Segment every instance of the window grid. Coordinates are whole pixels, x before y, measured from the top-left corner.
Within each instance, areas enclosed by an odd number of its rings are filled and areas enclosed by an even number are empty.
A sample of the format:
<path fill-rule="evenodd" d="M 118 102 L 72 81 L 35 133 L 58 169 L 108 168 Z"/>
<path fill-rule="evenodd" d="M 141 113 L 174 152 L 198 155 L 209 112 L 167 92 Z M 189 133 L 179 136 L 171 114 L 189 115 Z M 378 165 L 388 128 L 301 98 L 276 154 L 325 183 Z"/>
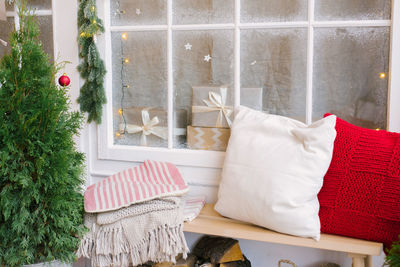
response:
<path fill-rule="evenodd" d="M 248 23 L 238 23 L 237 26 L 233 23 L 219 24 L 192 24 L 172 25 L 170 26 L 173 31 L 186 30 L 219 30 L 228 29 L 233 30 L 237 28 L 240 29 L 272 29 L 295 28 L 307 28 L 310 24 L 313 28 L 332 27 L 386 27 L 391 26 L 391 20 L 355 20 L 353 21 L 314 21 L 310 23 L 307 21 L 283 22 Z M 168 25 L 127 25 L 123 26 L 110 26 L 109 28 L 111 32 L 124 31 L 164 31 L 168 30 Z"/>
<path fill-rule="evenodd" d="M 18 17 L 16 12 L 14 11 L 7 11 L 6 14 L 7 17 L 12 17 L 14 18 L 14 22 L 16 26 L 17 30 L 19 27 L 19 17 Z M 34 13 L 37 16 L 51 16 L 53 15 L 53 11 L 51 10 L 35 10 Z"/>
<path fill-rule="evenodd" d="M 167 49 L 168 53 L 167 57 L 168 71 L 168 113 L 168 149 L 172 149 L 174 144 L 173 143 L 173 133 L 174 123 L 173 118 L 174 108 L 173 79 L 173 48 L 172 25 L 173 18 L 172 14 L 173 10 L 172 5 L 172 0 L 168 0 L 167 16 L 168 22 L 168 39 L 167 37 L 168 42 Z"/>
<path fill-rule="evenodd" d="M 238 106 L 240 102 L 241 71 L 240 58 L 241 42 L 240 37 L 242 29 L 272 29 L 295 28 L 305 28 L 308 30 L 307 51 L 307 70 L 306 107 L 306 123 L 312 123 L 313 87 L 314 32 L 315 28 L 358 27 L 388 27 L 392 28 L 393 15 L 390 20 L 352 20 L 318 21 L 314 21 L 315 0 L 308 0 L 308 21 L 249 23 L 241 23 L 241 10 L 240 8 L 241 0 L 235 0 L 234 19 L 234 23 L 204 24 L 187 24 L 173 25 L 173 12 L 172 8 L 174 0 L 167 0 L 167 21 L 165 25 L 133 25 L 111 26 L 110 11 L 110 0 L 104 0 L 105 15 L 106 41 L 106 47 L 105 51 L 107 68 L 110 69 L 112 60 L 111 45 L 111 33 L 122 31 L 132 32 L 139 31 L 163 31 L 167 32 L 168 86 L 168 148 L 127 146 L 113 145 L 112 112 L 112 101 L 108 101 L 106 114 L 107 120 L 105 128 L 99 127 L 100 138 L 99 140 L 102 144 L 102 134 L 106 133 L 105 137 L 108 142 L 104 145 L 99 144 L 99 158 L 104 159 L 121 159 L 135 161 L 141 161 L 151 153 L 152 157 L 163 159 L 170 158 L 172 162 L 176 159 L 177 164 L 208 167 L 217 167 L 223 159 L 224 152 L 183 149 L 175 149 L 173 146 L 173 121 L 174 99 L 173 94 L 174 90 L 173 85 L 173 39 L 172 34 L 174 31 L 207 30 L 222 30 L 227 29 L 234 30 L 234 107 Z M 109 73 L 107 83 L 107 95 L 111 100 L 112 94 L 112 73 Z M 398 0 L 393 0 L 394 3 Z"/>
<path fill-rule="evenodd" d="M 314 25 L 313 27 L 314 19 L 314 14 L 315 4 L 314 0 L 308 0 L 308 29 L 307 52 L 307 65 L 306 96 L 306 123 L 309 124 L 312 122 L 312 108 L 313 100 L 312 96 L 313 90 L 313 79 L 314 45 Z"/>

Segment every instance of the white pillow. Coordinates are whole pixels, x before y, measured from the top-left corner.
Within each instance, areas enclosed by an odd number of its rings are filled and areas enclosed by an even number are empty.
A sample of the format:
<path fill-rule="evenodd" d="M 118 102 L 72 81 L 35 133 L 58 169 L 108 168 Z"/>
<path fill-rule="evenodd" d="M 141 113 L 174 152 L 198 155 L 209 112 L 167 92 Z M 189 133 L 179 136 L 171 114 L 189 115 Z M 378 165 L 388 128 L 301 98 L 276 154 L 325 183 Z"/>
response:
<path fill-rule="evenodd" d="M 227 150 L 218 197 L 215 209 L 224 216 L 251 223 L 284 233 L 304 237 L 311 237 L 319 241 L 320 236 L 319 205 L 317 196 L 323 184 L 323 178 L 328 169 L 331 161 L 336 133 L 335 128 L 336 118 L 333 114 L 308 126 L 296 120 L 280 116 L 267 114 L 244 107 L 239 107 L 231 131 L 231 135 Z"/>

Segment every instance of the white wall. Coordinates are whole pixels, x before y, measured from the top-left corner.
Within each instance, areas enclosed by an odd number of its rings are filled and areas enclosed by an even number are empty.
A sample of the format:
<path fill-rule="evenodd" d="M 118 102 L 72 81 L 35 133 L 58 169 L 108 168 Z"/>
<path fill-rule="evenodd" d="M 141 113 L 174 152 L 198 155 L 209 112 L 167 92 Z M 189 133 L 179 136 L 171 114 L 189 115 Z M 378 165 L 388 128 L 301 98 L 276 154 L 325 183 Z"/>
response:
<path fill-rule="evenodd" d="M 302 248 L 289 246 L 270 244 L 252 241 L 240 240 L 240 244 L 245 254 L 251 261 L 254 267 L 277 266 L 278 259 L 289 259 L 293 261 L 300 267 L 305 267 L 318 266 L 318 263 L 328 261 L 340 264 L 342 266 L 351 266 L 351 263 L 344 253 L 339 253 L 314 249 Z M 70 77 L 72 82 L 71 87 L 70 94 L 73 101 L 73 108 L 76 109 L 79 107 L 75 100 L 79 95 L 79 83 L 83 83 L 79 79 L 79 74 L 76 69 L 79 61 L 78 54 L 77 37 L 78 33 L 76 21 L 77 17 L 77 9 L 78 5 L 77 0 L 62 1 L 58 0 L 53 0 L 54 14 L 54 33 L 55 39 L 56 57 L 60 61 L 64 60 L 72 62 L 66 66 L 65 71 Z M 81 150 L 86 153 L 88 170 L 87 185 L 94 183 L 116 172 L 135 165 L 134 163 L 128 162 L 105 160 L 99 160 L 97 147 L 98 143 L 97 132 L 97 126 L 93 124 L 86 125 L 81 134 L 79 141 L 79 145 Z M 190 195 L 206 195 L 209 202 L 216 202 L 217 194 L 221 170 L 217 169 L 179 166 L 179 167 L 191 188 Z M 188 242 L 191 246 L 198 239 L 199 235 L 195 234 L 186 234 Z M 375 267 L 381 266 L 383 261 L 383 255 L 380 257 L 374 257 Z"/>

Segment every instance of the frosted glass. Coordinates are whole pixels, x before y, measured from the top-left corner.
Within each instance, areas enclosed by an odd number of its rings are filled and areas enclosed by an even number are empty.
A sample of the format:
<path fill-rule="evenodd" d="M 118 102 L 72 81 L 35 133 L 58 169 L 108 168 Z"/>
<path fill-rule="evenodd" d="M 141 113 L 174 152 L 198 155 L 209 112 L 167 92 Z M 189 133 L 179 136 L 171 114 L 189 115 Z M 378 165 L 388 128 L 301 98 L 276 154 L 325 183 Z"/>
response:
<path fill-rule="evenodd" d="M 307 0 L 241 0 L 241 18 L 242 22 L 260 22 L 283 21 L 307 21 L 307 5 L 308 7 Z"/>
<path fill-rule="evenodd" d="M 318 20 L 371 20 L 386 19 L 390 19 L 391 15 L 391 0 L 319 0 L 315 2 L 315 18 Z"/>
<path fill-rule="evenodd" d="M 194 24 L 199 23 L 203 24 L 214 23 L 232 23 L 234 16 L 234 0 L 173 0 L 173 20 L 175 24 Z"/>
<path fill-rule="evenodd" d="M 390 33 L 389 28 L 385 27 L 371 28 L 332 28 L 316 29 L 315 34 L 314 77 L 313 108 L 313 116 L 315 120 L 319 119 L 327 112 L 333 113 L 352 123 L 363 127 L 374 128 L 386 128 L 386 119 L 388 82 L 387 78 L 389 57 Z"/>
<path fill-rule="evenodd" d="M 37 18 L 39 25 L 40 33 L 39 38 L 42 44 L 44 50 L 49 56 L 51 61 L 54 60 L 54 54 L 52 22 L 52 16 L 41 16 Z M 14 17 L 8 17 L 7 22 L 3 21 L 0 21 L 0 38 L 8 43 L 10 34 L 14 29 Z M 0 57 L 4 56 L 4 54 L 10 52 L 10 45 L 4 46 L 0 44 Z"/>
<path fill-rule="evenodd" d="M 11 32 L 14 28 L 14 19 L 12 18 L 7 18 L 7 21 L 0 21 L 0 39 L 1 39 L 7 42 L 9 41 L 9 36 Z M 4 56 L 5 54 L 10 52 L 10 45 L 4 46 L 0 44 L 0 58 Z"/>
<path fill-rule="evenodd" d="M 121 38 L 123 32 L 113 32 L 112 35 L 112 67 L 113 79 L 113 99 L 114 129 L 117 133 L 122 118 L 118 112 L 119 109 L 141 107 L 150 107 L 165 110 L 167 110 L 167 39 L 166 32 L 162 31 L 156 31 L 152 32 L 126 32 L 126 40 Z M 129 145 L 140 145 L 139 141 L 128 134 L 114 140 L 116 144 Z M 148 146 L 167 146 L 167 139 L 159 142 L 149 143 Z"/>
<path fill-rule="evenodd" d="M 305 117 L 307 54 L 307 29 L 274 29 L 270 30 L 243 30 L 241 34 L 241 88 L 263 88 L 263 111 L 274 114 L 287 116 L 304 121 Z"/>
<path fill-rule="evenodd" d="M 234 40 L 233 30 L 211 30 L 209 31 L 180 31 L 174 32 L 173 39 L 173 57 L 174 79 L 174 93 L 175 107 L 178 109 L 183 109 L 187 111 L 188 117 L 187 122 L 190 126 L 191 120 L 192 92 L 192 86 L 233 85 L 233 80 L 234 58 L 233 54 Z M 176 147 L 185 147 L 185 144 L 179 143 Z M 208 56 L 212 58 L 207 62 L 204 58 Z"/>
<path fill-rule="evenodd" d="M 34 9 L 39 9 L 43 10 L 43 9 L 47 10 L 52 8 L 52 4 L 51 0 L 28 0 L 28 5 Z M 6 10 L 9 11 L 13 11 L 14 9 L 14 4 L 8 4 L 8 1 L 6 1 Z"/>
<path fill-rule="evenodd" d="M 28 6 L 29 4 L 32 8 L 43 9 L 51 9 L 52 7 L 52 1 L 50 0 L 28 0 Z"/>
<path fill-rule="evenodd" d="M 110 10 L 111 24 L 116 26 L 123 25 L 152 25 L 167 24 L 167 0 L 121 0 L 117 1 L 111 0 L 111 8 Z"/>
<path fill-rule="evenodd" d="M 53 27 L 52 16 L 38 16 L 37 19 L 39 24 L 40 34 L 39 38 L 42 43 L 43 50 L 49 55 L 51 61 L 55 60 L 54 59 L 54 53 L 53 32 Z"/>

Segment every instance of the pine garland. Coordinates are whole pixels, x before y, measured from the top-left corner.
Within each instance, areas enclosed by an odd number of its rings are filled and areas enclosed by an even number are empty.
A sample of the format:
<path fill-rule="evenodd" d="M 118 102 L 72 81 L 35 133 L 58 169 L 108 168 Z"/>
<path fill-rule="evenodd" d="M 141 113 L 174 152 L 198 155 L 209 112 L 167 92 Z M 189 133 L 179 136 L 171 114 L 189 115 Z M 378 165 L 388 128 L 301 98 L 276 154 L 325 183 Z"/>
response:
<path fill-rule="evenodd" d="M 400 267 L 400 237 L 399 235 L 399 240 L 393 243 L 392 247 L 391 248 L 388 252 L 385 263 L 385 266 L 396 267 Z"/>
<path fill-rule="evenodd" d="M 80 4 L 78 14 L 78 19 L 79 33 L 78 42 L 80 46 L 80 56 L 82 61 L 78 68 L 82 78 L 86 80 L 80 91 L 80 95 L 78 99 L 81 111 L 88 113 L 88 122 L 94 121 L 99 124 L 101 123 L 102 111 L 102 105 L 106 103 L 106 99 L 104 87 L 104 78 L 106 71 L 104 63 L 100 57 L 96 44 L 96 35 L 105 31 L 101 20 L 97 15 L 96 0 L 80 0 Z"/>
<path fill-rule="evenodd" d="M 21 28 L 10 35 L 10 52 L 1 59 L 0 66 L 0 231 L 0 266 L 17 266 L 55 260 L 74 262 L 75 254 L 85 230 L 83 223 L 83 196 L 81 192 L 84 168 L 84 155 L 76 150 L 74 139 L 84 121 L 80 113 L 69 111 L 70 103 L 67 90 L 55 84 L 55 78 L 58 70 L 43 50 L 39 38 L 39 29 L 37 21 L 26 8 L 27 0 L 16 0 Z"/>

